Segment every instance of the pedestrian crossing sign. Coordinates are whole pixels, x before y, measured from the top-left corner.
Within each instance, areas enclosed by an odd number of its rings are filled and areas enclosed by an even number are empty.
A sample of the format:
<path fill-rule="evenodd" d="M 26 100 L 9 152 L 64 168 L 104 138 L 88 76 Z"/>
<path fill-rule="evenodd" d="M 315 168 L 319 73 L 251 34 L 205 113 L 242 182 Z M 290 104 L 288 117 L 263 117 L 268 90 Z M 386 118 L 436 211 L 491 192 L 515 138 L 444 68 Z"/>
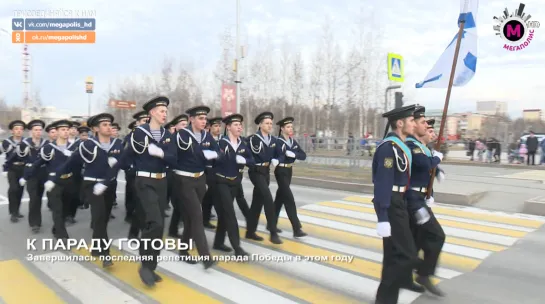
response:
<path fill-rule="evenodd" d="M 403 82 L 404 80 L 404 74 L 403 57 L 400 55 L 392 53 L 388 53 L 388 78 L 390 81 Z"/>

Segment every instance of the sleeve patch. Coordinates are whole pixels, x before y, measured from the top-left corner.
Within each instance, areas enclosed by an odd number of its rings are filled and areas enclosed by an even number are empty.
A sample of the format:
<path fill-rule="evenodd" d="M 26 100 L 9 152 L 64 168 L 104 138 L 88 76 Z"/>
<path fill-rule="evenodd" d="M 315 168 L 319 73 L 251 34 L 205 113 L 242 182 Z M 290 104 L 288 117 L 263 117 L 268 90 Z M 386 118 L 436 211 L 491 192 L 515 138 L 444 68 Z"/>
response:
<path fill-rule="evenodd" d="M 384 167 L 389 169 L 393 167 L 393 158 L 385 158 L 384 161 Z"/>

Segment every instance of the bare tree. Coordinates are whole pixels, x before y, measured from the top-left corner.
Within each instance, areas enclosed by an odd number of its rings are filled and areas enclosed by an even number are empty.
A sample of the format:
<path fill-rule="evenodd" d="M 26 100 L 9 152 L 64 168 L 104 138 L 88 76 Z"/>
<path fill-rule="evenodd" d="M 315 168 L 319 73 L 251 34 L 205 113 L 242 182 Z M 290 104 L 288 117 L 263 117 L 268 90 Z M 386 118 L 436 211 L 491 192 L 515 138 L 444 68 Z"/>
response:
<path fill-rule="evenodd" d="M 169 95 L 172 91 L 172 81 L 174 60 L 171 58 L 165 58 L 164 60 L 162 69 L 161 74 L 161 81 L 162 79 L 161 90 L 163 95 Z"/>
<path fill-rule="evenodd" d="M 282 117 L 286 117 L 286 115 L 288 104 L 293 102 L 293 100 L 287 102 L 287 97 L 289 96 L 289 92 L 288 92 L 290 88 L 289 84 L 289 80 L 291 65 L 292 58 L 291 50 L 290 52 L 291 47 L 286 37 L 284 43 L 282 47 L 280 61 L 280 89 L 279 96 L 282 102 L 281 106 L 282 108 Z"/>
<path fill-rule="evenodd" d="M 297 121 L 296 128 L 297 133 L 301 132 L 302 128 L 306 127 L 305 123 L 302 119 L 302 112 L 306 105 L 301 103 L 302 96 L 304 89 L 304 72 L 305 68 L 304 63 L 301 52 L 296 52 L 293 57 L 290 63 L 290 68 L 288 78 L 291 95 L 290 100 L 291 107 L 290 107 L 289 111 L 294 112 L 295 117 Z"/>

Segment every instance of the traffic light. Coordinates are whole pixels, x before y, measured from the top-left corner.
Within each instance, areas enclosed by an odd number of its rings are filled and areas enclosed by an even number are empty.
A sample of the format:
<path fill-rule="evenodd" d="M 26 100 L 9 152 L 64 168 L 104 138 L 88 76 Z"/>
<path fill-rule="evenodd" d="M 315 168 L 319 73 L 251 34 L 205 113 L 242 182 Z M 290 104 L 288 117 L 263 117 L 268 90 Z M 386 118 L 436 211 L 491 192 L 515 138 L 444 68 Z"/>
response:
<path fill-rule="evenodd" d="M 401 108 L 403 105 L 403 93 L 401 92 L 395 92 L 395 108 Z"/>

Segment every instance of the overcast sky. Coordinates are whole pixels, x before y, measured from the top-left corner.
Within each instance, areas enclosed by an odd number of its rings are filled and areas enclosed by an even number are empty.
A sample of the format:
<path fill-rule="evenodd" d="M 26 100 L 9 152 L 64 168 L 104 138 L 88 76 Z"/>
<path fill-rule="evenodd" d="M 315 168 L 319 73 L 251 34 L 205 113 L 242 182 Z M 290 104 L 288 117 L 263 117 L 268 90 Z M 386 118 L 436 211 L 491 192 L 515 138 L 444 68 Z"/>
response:
<path fill-rule="evenodd" d="M 235 0 L 211 0 L 189 1 L 161 0 L 87 0 L 78 5 L 75 0 L 0 0 L 0 27 L 11 32 L 11 20 L 15 10 L 34 9 L 80 9 L 97 10 L 97 43 L 93 45 L 30 45 L 33 61 L 33 87 L 39 88 L 44 104 L 72 111 L 76 114 L 86 114 L 87 100 L 83 83 L 87 75 L 95 78 L 95 98 L 102 97 L 108 88 L 129 75 L 159 74 L 165 55 L 190 61 L 198 69 L 213 70 L 220 55 L 219 36 L 228 25 L 234 30 L 236 14 Z M 446 89 L 415 89 L 414 84 L 424 78 L 457 31 L 456 23 L 460 5 L 460 0 L 415 0 L 411 1 L 393 0 L 343 0 L 335 1 L 313 0 L 241 0 L 242 11 L 241 18 L 243 32 L 251 43 L 269 32 L 279 49 L 286 37 L 302 50 L 314 49 L 326 17 L 331 18 L 334 35 L 347 46 L 353 37 L 351 31 L 362 7 L 374 15 L 384 35 L 378 50 L 384 53 L 385 66 L 387 51 L 404 55 L 406 78 L 404 89 L 406 95 L 430 108 L 442 108 Z M 542 75 L 545 68 L 545 28 L 537 29 L 531 45 L 523 51 L 511 52 L 502 49 L 503 41 L 492 31 L 493 17 L 501 15 L 505 7 L 514 12 L 520 2 L 512 1 L 481 1 L 477 21 L 479 37 L 478 63 L 476 76 L 466 87 L 454 89 L 451 100 L 451 109 L 457 111 L 474 111 L 476 100 L 494 100 L 507 101 L 510 114 L 520 116 L 523 108 L 545 108 L 545 82 Z M 10 104 L 20 103 L 22 94 L 21 45 L 12 45 L 10 35 L 0 37 L 0 96 L 4 96 Z M 542 0 L 525 0 L 527 14 L 532 14 L 532 20 L 545 22 L 545 7 Z"/>

